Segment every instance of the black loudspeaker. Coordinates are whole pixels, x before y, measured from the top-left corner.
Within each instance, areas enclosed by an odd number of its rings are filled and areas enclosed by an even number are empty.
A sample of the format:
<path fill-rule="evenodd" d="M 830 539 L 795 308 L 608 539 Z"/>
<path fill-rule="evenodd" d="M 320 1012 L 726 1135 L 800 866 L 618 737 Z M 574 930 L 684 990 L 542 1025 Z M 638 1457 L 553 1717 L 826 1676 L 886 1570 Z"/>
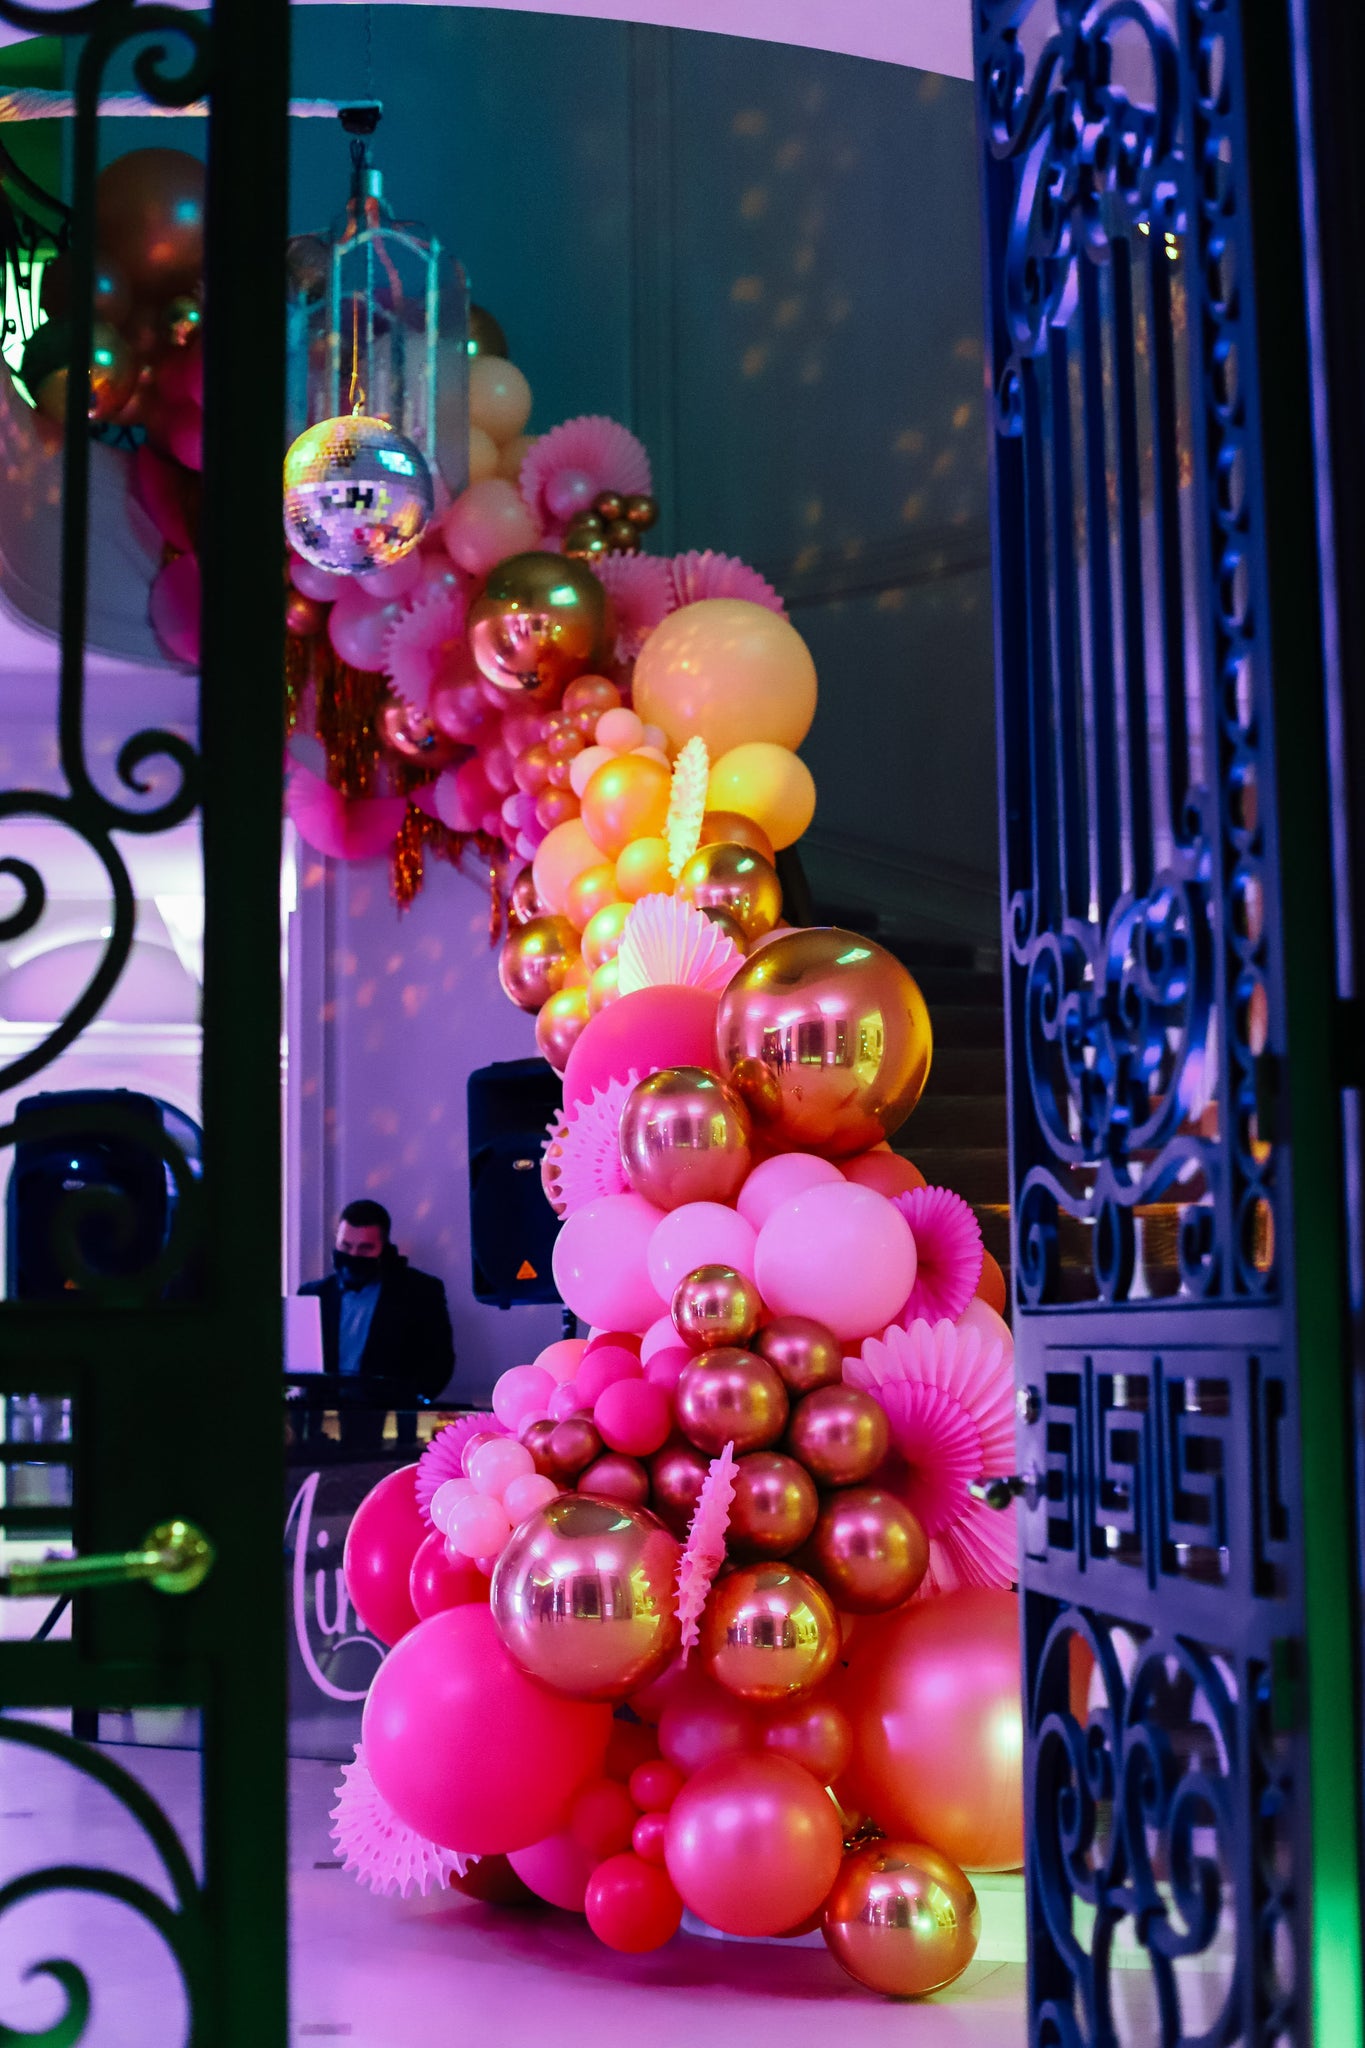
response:
<path fill-rule="evenodd" d="M 47 1092 L 20 1101 L 17 1121 L 60 1118 L 62 1136 L 19 1137 L 7 1192 L 7 1293 L 10 1299 L 53 1299 L 81 1289 L 81 1265 L 103 1278 L 116 1279 L 146 1271 L 164 1249 L 173 1223 L 177 1199 L 175 1184 L 159 1149 L 163 1131 L 176 1143 L 196 1178 L 200 1170 L 201 1132 L 193 1121 L 159 1099 L 129 1090 Z M 179 1271 L 166 1290 L 168 1297 L 192 1293 L 197 1282 L 193 1264 Z M 107 1112 L 114 1111 L 123 1129 L 111 1128 Z M 143 1123 L 148 1128 L 145 1144 L 134 1132 Z M 63 1247 L 74 1239 L 78 1262 Z"/>
<path fill-rule="evenodd" d="M 535 1058 L 491 1065 L 470 1073 L 467 1090 L 473 1292 L 477 1300 L 503 1308 L 560 1301 L 551 1270 L 552 1250 L 559 1223 L 542 1187 L 540 1168 L 547 1127 L 561 1108 L 562 1094 L 559 1078 L 544 1060 Z"/>

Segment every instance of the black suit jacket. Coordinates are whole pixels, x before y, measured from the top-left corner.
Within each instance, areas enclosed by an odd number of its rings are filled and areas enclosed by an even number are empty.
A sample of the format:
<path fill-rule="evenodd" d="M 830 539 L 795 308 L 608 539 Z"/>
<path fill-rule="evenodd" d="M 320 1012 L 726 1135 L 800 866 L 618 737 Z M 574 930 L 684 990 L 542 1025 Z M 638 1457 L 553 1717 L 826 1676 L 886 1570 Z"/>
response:
<path fill-rule="evenodd" d="M 402 1407 L 435 1400 L 447 1385 L 454 1366 L 454 1346 L 444 1287 L 439 1278 L 411 1268 L 400 1254 L 389 1256 L 362 1357 L 359 1376 L 341 1381 L 339 1365 L 340 1282 L 336 1274 L 303 1285 L 298 1292 L 320 1297 L 324 1368 L 330 1400 L 342 1387 L 355 1389 L 357 1398 Z"/>

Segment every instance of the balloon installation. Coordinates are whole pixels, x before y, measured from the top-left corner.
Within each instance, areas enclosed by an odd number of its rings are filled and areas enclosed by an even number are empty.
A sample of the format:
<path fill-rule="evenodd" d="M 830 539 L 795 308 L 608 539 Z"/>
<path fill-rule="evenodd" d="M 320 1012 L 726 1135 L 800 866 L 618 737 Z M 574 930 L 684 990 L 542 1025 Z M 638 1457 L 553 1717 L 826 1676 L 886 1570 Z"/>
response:
<path fill-rule="evenodd" d="M 564 1084 L 542 1156 L 542 1184 L 560 1220 L 553 1279 L 585 1336 L 561 1339 L 500 1377 L 488 1412 L 458 1415 L 361 1513 L 347 1564 L 355 1608 L 393 1643 L 365 1706 L 364 1739 L 338 1793 L 336 1838 L 348 1865 L 376 1890 L 461 1883 L 487 1861 L 490 1893 L 578 1912 L 605 1945 L 630 1955 L 663 1945 L 683 1926 L 777 1940 L 819 1928 L 837 1964 L 873 1992 L 912 1997 L 950 1983 L 972 1959 L 981 1923 L 967 1868 L 1011 1869 L 1023 1860 L 1015 1512 L 993 1513 L 970 1489 L 1014 1464 L 1013 1356 L 1001 1281 L 968 1203 L 925 1180 L 899 1146 L 932 1072 L 933 1024 L 914 977 L 872 938 L 784 919 L 781 857 L 810 823 L 816 792 L 798 753 L 816 712 L 816 666 L 776 595 L 745 565 L 713 554 L 658 558 L 644 550 L 656 514 L 646 451 L 616 422 L 584 417 L 529 439 L 530 388 L 484 314 L 473 323 L 468 482 L 392 569 L 342 579 L 290 560 L 294 647 L 332 648 L 352 696 L 328 729 L 345 832 L 294 774 L 289 805 L 310 844 L 373 859 L 422 823 L 422 845 L 475 850 L 493 873 L 501 984 Z"/>

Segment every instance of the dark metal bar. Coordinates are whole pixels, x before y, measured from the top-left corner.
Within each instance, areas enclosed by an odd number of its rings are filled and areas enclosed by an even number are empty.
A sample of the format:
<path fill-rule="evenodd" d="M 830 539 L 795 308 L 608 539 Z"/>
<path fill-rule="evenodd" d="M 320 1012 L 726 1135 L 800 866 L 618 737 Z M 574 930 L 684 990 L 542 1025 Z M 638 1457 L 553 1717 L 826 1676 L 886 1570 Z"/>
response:
<path fill-rule="evenodd" d="M 1070 376 L 1070 352 L 1067 328 L 1059 324 L 1050 330 L 1047 364 L 1051 417 L 1051 546 L 1054 655 L 1051 668 L 1056 782 L 1059 798 L 1063 908 L 1066 914 L 1082 920 L 1088 915 L 1090 892 L 1090 846 L 1084 774 L 1084 737 L 1079 718 L 1083 692 L 1078 662 L 1078 620 L 1075 553 L 1076 528 Z"/>
<path fill-rule="evenodd" d="M 1039 908 L 1055 904 L 1061 882 L 1060 822 L 1055 779 L 1056 758 L 1051 715 L 1052 650 L 1049 594 L 1051 579 L 1047 539 L 1045 439 L 1036 366 L 1030 362 L 1022 365 L 1023 399 L 1023 488 L 1026 507 L 1024 551 L 1029 713 L 1028 800 L 1024 807 L 1031 824 L 1033 892 Z M 1022 764 L 1006 761 L 1005 770 L 1018 783 Z"/>
<path fill-rule="evenodd" d="M 1137 402 L 1137 366 L 1131 243 L 1121 235 L 1112 244 L 1111 259 L 1114 305 L 1114 368 L 1117 434 L 1119 557 L 1126 730 L 1126 777 L 1129 796 L 1131 888 L 1143 895 L 1153 878 L 1150 746 L 1147 696 Z"/>
<path fill-rule="evenodd" d="M 1183 816 L 1190 783 L 1190 770 L 1184 604 L 1185 582 L 1181 539 L 1179 423 L 1170 268 L 1152 237 L 1145 267 L 1148 281 L 1150 371 L 1152 388 L 1154 499 L 1159 587 L 1156 595 L 1161 623 L 1167 791 L 1172 836 L 1178 845 L 1184 839 Z"/>
<path fill-rule="evenodd" d="M 1118 761 L 1114 692 L 1115 682 L 1102 329 L 1098 267 L 1084 255 L 1079 260 L 1079 334 L 1082 376 L 1082 408 L 1085 469 L 1086 557 L 1089 599 L 1091 715 L 1092 719 L 1091 792 L 1095 821 L 1096 855 L 1095 887 L 1101 923 L 1113 906 L 1120 888 L 1120 818 L 1117 813 Z"/>

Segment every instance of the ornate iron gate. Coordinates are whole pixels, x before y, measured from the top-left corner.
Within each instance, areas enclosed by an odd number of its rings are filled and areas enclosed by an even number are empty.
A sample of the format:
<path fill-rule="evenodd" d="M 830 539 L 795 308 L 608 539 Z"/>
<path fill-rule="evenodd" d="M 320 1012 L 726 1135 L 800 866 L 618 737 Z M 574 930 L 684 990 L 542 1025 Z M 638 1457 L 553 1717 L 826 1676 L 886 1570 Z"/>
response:
<path fill-rule="evenodd" d="M 978 0 L 974 13 L 992 388 L 1000 755 L 1015 1236 L 1032 2043 L 1041 2048 L 1158 2043 L 1359 2044 L 1361 2035 L 1358 1746 L 1340 1114 L 1313 444 L 1295 95 L 1301 77 L 1288 0 Z"/>
<path fill-rule="evenodd" d="M 197 745 L 166 729 L 122 733 L 109 761 L 87 743 L 86 653 L 91 448 L 84 374 L 70 373 L 64 438 L 58 785 L 0 792 L 0 834 L 36 817 L 96 858 L 107 890 L 107 922 L 89 979 L 62 1019 L 0 1073 L 0 1089 L 32 1082 L 99 1017 L 127 964 L 135 933 L 128 844 L 200 816 L 205 896 L 202 1069 L 203 1180 L 174 1140 L 117 1105 L 103 1113 L 102 1135 L 146 1146 L 179 1194 L 170 1241 L 113 1284 L 82 1260 L 81 1233 L 94 1211 L 73 1194 L 64 1249 L 72 1293 L 0 1304 L 0 1393 L 69 1403 L 67 1440 L 42 1451 L 6 1443 L 4 1460 L 70 1468 L 74 1546 L 95 1568 L 76 1574 L 72 1639 L 0 1641 L 0 1747 L 79 1774 L 83 1798 L 109 1794 L 144 1838 L 125 1868 L 102 1868 L 98 1847 L 21 1871 L 0 1888 L 0 1918 L 13 1944 L 24 1905 L 55 1892 L 119 1903 L 156 1931 L 179 1965 L 195 2045 L 286 2040 L 283 1616 L 280 1593 L 279 859 L 282 615 L 278 497 L 282 427 L 287 58 L 287 0 L 222 0 L 209 16 L 128 0 L 50 7 L 0 0 L 0 19 L 31 34 L 68 37 L 75 98 L 70 230 L 72 365 L 91 360 L 94 202 L 99 102 L 110 76 L 131 64 L 138 89 L 163 109 L 207 100 L 205 484 L 198 540 L 204 580 Z M 193 1708 L 202 1722 L 202 1843 L 176 1828 L 113 1751 L 78 1739 L 35 1710 L 71 1708 L 82 1732 L 99 1709 Z M 77 1953 L 24 1952 L 66 2009 L 44 2029 L 14 2030 L 15 1977 L 8 1975 L 0 2037 L 65 2047 L 83 2038 L 111 1945 L 96 1959 Z M 38 860 L 0 848 L 0 941 L 38 934 L 51 906 Z M 15 1144 L 64 1132 L 66 1110 L 23 1111 L 0 1132 L 7 1172 Z M 8 1538 L 53 1520 L 7 1492 L 0 1519 Z M 217 1557 L 199 1589 L 171 1599 L 210 1560 L 168 1524 L 182 1518 L 206 1533 Z M 45 1590 L 25 1564 L 11 1569 L 0 1593 Z M 130 1222 L 106 1196 L 100 1223 L 116 1231 Z M 148 2014 L 148 2040 L 164 2037 L 164 2015 Z M 6 1866 L 24 1846 L 7 1827 Z"/>

